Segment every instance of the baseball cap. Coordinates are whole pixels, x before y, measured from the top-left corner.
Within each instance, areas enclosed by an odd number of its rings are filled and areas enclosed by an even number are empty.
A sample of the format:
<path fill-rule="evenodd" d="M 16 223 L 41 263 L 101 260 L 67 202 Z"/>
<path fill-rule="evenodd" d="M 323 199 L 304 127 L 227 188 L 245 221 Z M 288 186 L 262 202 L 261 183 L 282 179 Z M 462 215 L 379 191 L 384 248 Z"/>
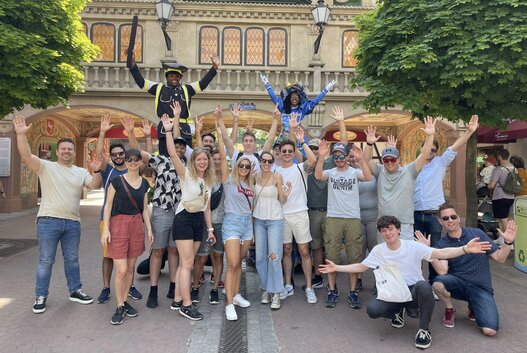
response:
<path fill-rule="evenodd" d="M 309 140 L 308 146 L 310 146 L 319 147 L 320 141 L 320 139 L 316 138 Z"/>
<path fill-rule="evenodd" d="M 389 146 L 389 147 L 384 148 L 382 152 L 382 158 L 389 157 L 397 158 L 398 159 L 400 155 L 399 150 L 398 152 L 397 148 Z"/>
<path fill-rule="evenodd" d="M 336 143 L 335 143 L 332 150 L 332 154 L 336 152 L 341 152 L 344 154 L 348 154 L 348 149 L 346 145 L 340 142 Z"/>

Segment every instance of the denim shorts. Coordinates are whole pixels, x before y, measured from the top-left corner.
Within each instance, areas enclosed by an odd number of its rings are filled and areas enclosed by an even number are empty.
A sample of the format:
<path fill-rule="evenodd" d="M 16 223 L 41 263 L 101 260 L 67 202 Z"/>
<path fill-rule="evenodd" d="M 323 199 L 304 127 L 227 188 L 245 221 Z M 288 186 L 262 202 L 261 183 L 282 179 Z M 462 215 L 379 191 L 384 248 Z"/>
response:
<path fill-rule="evenodd" d="M 252 240 L 253 236 L 253 227 L 251 218 L 251 214 L 238 215 L 230 213 L 226 213 L 223 223 L 222 230 L 223 243 L 228 240 L 233 239 L 239 240 L 241 242 Z"/>

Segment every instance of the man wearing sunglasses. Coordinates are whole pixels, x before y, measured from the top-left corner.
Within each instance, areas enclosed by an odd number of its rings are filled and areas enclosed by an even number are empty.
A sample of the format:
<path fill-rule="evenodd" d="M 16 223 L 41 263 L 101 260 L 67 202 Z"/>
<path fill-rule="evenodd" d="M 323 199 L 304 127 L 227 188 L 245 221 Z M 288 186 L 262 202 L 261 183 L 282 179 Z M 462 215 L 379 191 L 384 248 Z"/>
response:
<path fill-rule="evenodd" d="M 427 157 L 424 165 L 416 180 L 414 199 L 414 229 L 420 231 L 424 234 L 431 234 L 430 239 L 431 245 L 433 248 L 441 236 L 442 227 L 438 221 L 438 214 L 439 206 L 445 203 L 443 184 L 443 180 L 447 169 L 455 158 L 459 150 L 468 140 L 478 128 L 478 116 L 473 114 L 466 130 L 442 155 L 437 155 L 439 147 L 438 141 L 434 139 L 434 145 Z M 436 274 L 433 265 L 429 264 L 429 280 L 431 284 Z"/>
<path fill-rule="evenodd" d="M 453 206 L 444 203 L 439 209 L 439 222 L 448 234 L 437 242 L 435 247 L 439 249 L 461 247 L 465 249 L 470 240 L 477 239 L 489 243 L 491 248 L 482 254 L 468 254 L 447 260 L 433 260 L 432 264 L 439 275 L 434 278 L 433 288 L 446 307 L 442 325 L 451 328 L 455 326 L 455 310 L 451 299 L 468 301 L 468 318 L 472 321 L 476 321 L 485 336 L 494 336 L 499 328 L 499 317 L 491 281 L 489 257 L 500 263 L 504 263 L 509 255 L 516 236 L 516 226 L 514 221 L 509 221 L 505 232 L 498 230 L 504 240 L 504 244 L 500 249 L 481 229 L 461 227 L 460 218 Z M 430 240 L 417 230 L 416 235 L 417 240 L 425 244 L 429 244 Z"/>
<path fill-rule="evenodd" d="M 398 218 L 401 223 L 401 239 L 412 240 L 414 232 L 413 228 L 414 220 L 414 205 L 413 198 L 416 178 L 421 171 L 426 162 L 426 158 L 429 156 L 433 143 L 436 121 L 430 117 L 424 119 L 425 125 L 421 130 L 426 134 L 426 139 L 420 154 L 416 160 L 404 166 L 400 166 L 400 154 L 398 149 L 394 146 L 387 146 L 382 152 L 382 164 L 378 164 L 371 160 L 371 146 L 379 140 L 380 136 L 376 136 L 376 129 L 370 125 L 365 132 L 367 136 L 367 145 L 364 152 L 365 160 L 369 162 L 368 164 L 372 173 L 377 180 L 378 200 L 378 216 L 394 216 Z"/>

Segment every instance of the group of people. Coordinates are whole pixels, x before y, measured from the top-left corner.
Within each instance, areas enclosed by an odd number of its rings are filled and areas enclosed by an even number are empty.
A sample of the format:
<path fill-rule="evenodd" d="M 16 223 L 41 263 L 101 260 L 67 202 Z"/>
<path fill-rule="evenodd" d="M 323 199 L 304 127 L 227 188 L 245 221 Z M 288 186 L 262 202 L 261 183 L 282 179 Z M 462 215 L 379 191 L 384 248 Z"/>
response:
<path fill-rule="evenodd" d="M 360 309 L 361 274 L 368 268 L 396 265 L 411 293 L 409 302 L 389 302 L 373 298 L 366 307 L 371 318 L 387 317 L 395 328 L 404 327 L 405 315 L 420 318 L 415 341 L 417 348 L 428 348 L 432 341 L 429 326 L 434 305 L 433 289 L 446 306 L 443 325 L 453 328 L 456 314 L 450 298 L 468 301 L 471 316 L 486 335 L 493 336 L 499 328 L 497 307 L 494 301 L 487 255 L 500 262 L 505 261 L 517 231 L 512 220 L 499 231 L 505 242 L 500 249 L 480 230 L 461 227 L 460 217 L 452 206 L 445 204 L 442 182 L 447 168 L 463 145 L 477 129 L 479 119 L 473 115 L 465 133 L 441 154 L 434 138 L 436 120 L 426 118 L 422 130 L 427 136 L 415 161 L 401 167 L 397 140 L 390 135 L 379 164 L 372 159 L 372 148 L 379 139 L 375 127 L 367 127 L 365 150 L 348 143 L 342 108 L 334 107 L 331 117 L 339 124 L 341 140 L 332 146 L 324 140 L 306 138 L 300 122 L 335 84 L 331 82 L 314 101 L 305 100 L 300 88 L 291 87 L 279 98 L 269 92 L 277 107 L 267 140 L 261 151 L 256 151 L 256 137 L 249 127 L 243 134 L 241 151 L 235 147 L 240 108 L 233 106 L 233 132 L 229 135 L 220 106 L 215 111 L 216 131 L 203 133 L 202 118 L 195 119 L 195 149 L 187 125 L 190 114 L 190 98 L 208 85 L 216 73 L 219 59 L 213 58 L 213 66 L 199 82 L 187 85 L 180 83 L 185 67 L 178 65 L 166 68 L 167 85 L 144 80 L 134 62 L 130 71 L 139 86 L 156 96 L 156 109 L 162 120 L 158 127 L 159 152 L 152 152 L 151 123 L 144 121 L 142 130 L 146 138 L 146 149 L 142 149 L 133 132 L 134 124 L 131 118 L 122 119 L 124 129 L 128 131 L 129 145 L 115 144 L 109 147 L 110 164 L 103 153 L 105 133 L 112 127 L 109 116 L 102 117 L 99 140 L 88 170 L 74 166 L 75 146 L 72 140 L 64 139 L 57 144 L 57 163 L 42 160 L 31 154 L 26 135 L 30 128 L 23 117 L 13 119 L 21 158 L 40 178 L 43 195 L 37 221 L 40 255 L 36 278 L 35 314 L 45 312 L 50 277 L 58 241 L 62 246 L 70 299 L 86 305 L 94 300 L 84 292 L 80 279 L 78 249 L 80 237 L 79 208 L 82 187 L 105 187 L 105 202 L 101 216 L 101 242 L 103 246 L 103 288 L 97 302 L 102 303 L 109 301 L 111 269 L 115 267 L 114 290 L 117 307 L 111 319 L 113 325 L 122 324 L 125 316 L 134 317 L 139 314 L 127 301 L 127 296 L 137 298 L 141 295 L 132 284 L 136 259 L 145 251 L 145 238 L 151 248 L 149 262 L 150 286 L 146 307 L 157 308 L 159 274 L 166 250 L 171 282 L 166 296 L 172 299 L 171 309 L 191 320 L 204 319 L 198 308 L 200 279 L 209 254 L 212 260 L 214 280 L 209 295 L 209 304 L 218 304 L 225 255 L 227 268 L 224 286 L 226 320 L 237 320 L 236 306 L 243 308 L 252 304 L 240 294 L 241 265 L 251 243 L 255 242 L 257 271 L 260 279 L 261 301 L 277 311 L 285 299 L 294 294 L 292 250 L 296 242 L 305 280 L 303 289 L 308 304 L 318 303 L 315 289 L 324 287 L 323 274 L 327 274 L 326 308 L 335 308 L 340 297 L 335 272 L 349 272 L 350 288 L 347 300 L 352 308 Z M 145 167 L 152 168 L 155 176 L 151 213 L 148 207 L 149 183 L 141 175 Z M 421 269 L 421 260 L 430 261 L 430 278 L 425 281 Z M 283 128 L 275 142 L 280 120 Z M 342 248 L 346 256 L 345 262 L 340 261 Z M 448 233 L 441 239 L 442 228 Z"/>

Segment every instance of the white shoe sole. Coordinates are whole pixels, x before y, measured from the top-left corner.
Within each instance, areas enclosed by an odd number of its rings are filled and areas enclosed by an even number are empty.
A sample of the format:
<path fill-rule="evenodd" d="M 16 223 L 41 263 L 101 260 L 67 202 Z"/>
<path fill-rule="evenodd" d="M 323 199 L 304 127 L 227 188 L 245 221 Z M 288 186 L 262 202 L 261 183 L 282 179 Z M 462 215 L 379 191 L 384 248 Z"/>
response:
<path fill-rule="evenodd" d="M 70 297 L 69 300 L 73 302 L 76 302 L 81 304 L 86 305 L 93 303 L 93 299 L 89 300 L 88 301 Z"/>

